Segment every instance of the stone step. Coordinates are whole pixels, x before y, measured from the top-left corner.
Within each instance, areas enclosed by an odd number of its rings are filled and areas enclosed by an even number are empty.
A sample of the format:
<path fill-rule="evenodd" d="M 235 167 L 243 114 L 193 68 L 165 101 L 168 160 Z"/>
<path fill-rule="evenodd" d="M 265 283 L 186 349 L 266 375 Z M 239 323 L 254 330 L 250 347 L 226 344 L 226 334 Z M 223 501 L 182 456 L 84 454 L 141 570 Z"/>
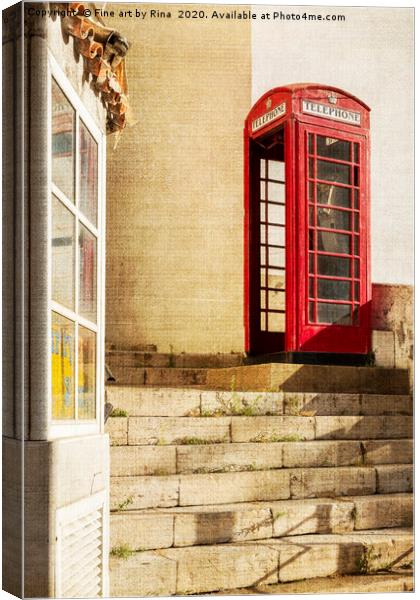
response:
<path fill-rule="evenodd" d="M 110 564 L 111 596 L 183 595 L 253 586 L 313 578 L 356 573 L 370 573 L 388 568 L 411 565 L 413 545 L 412 531 L 402 528 L 335 534 L 306 535 L 246 542 L 162 549 L 155 551 L 138 552 L 125 558 L 111 557 Z"/>
<path fill-rule="evenodd" d="M 280 583 L 267 585 L 263 584 L 246 588 L 238 588 L 231 590 L 221 590 L 210 595 L 233 595 L 237 596 L 261 594 L 265 595 L 316 594 L 335 594 L 374 593 L 407 592 L 414 590 L 414 577 L 411 569 L 401 569 L 396 572 L 386 573 L 381 571 L 371 575 L 350 575 L 316 578 L 286 583 Z"/>
<path fill-rule="evenodd" d="M 194 388 L 155 387 L 122 385 L 113 384 L 106 387 L 107 401 L 112 403 L 115 409 L 123 410 L 130 416 L 206 416 L 242 415 L 246 416 L 263 415 L 314 415 L 325 416 L 394 415 L 412 415 L 412 400 L 411 395 L 382 394 L 309 393 L 299 392 L 267 392 L 206 390 Z"/>
<path fill-rule="evenodd" d="M 383 493 L 412 492 L 412 465 L 379 465 L 377 466 L 329 467 L 321 468 L 279 469 L 225 473 L 145 476 L 127 477 L 111 477 L 110 505 L 112 510 L 185 506 L 278 500 L 294 498 L 335 497 Z"/>
<path fill-rule="evenodd" d="M 403 415 L 381 416 L 322 416 L 308 417 L 288 415 L 284 416 L 240 416 L 209 418 L 197 417 L 113 417 L 108 420 L 106 430 L 110 435 L 111 445 L 200 445 L 204 444 L 253 442 L 257 443 L 305 441 L 319 439 L 403 439 L 412 437 L 412 417 Z"/>
<path fill-rule="evenodd" d="M 112 368 L 112 374 L 118 384 L 137 385 L 171 386 L 180 387 L 187 386 L 202 385 L 206 383 L 207 369 L 194 368 L 142 367 L 116 366 Z"/>
<path fill-rule="evenodd" d="M 233 390 L 270 391 L 331 392 L 387 394 L 410 394 L 410 388 L 408 371 L 403 369 L 391 369 L 375 367 L 360 367 L 271 363 L 258 365 L 242 366 L 224 369 L 212 369 L 207 372 L 206 384 L 210 389 Z"/>
<path fill-rule="evenodd" d="M 413 498 L 411 494 L 392 494 L 388 495 L 359 496 L 336 499 L 327 498 L 211 505 L 196 507 L 181 507 L 170 509 L 148 509 L 141 511 L 126 511 L 111 514 L 110 529 L 110 548 L 125 546 L 135 550 L 141 548 L 145 550 L 163 548 L 247 541 L 275 537 L 300 535 L 314 533 L 344 533 L 356 530 L 411 526 L 413 519 Z"/>
<path fill-rule="evenodd" d="M 157 446 L 112 446 L 110 450 L 112 476 L 129 476 L 183 474 L 265 470 L 296 467 L 314 467 L 355 466 L 383 464 L 411 464 L 413 456 L 413 440 L 385 439 L 357 441 L 335 440 L 302 442 L 228 443 L 203 445 Z"/>

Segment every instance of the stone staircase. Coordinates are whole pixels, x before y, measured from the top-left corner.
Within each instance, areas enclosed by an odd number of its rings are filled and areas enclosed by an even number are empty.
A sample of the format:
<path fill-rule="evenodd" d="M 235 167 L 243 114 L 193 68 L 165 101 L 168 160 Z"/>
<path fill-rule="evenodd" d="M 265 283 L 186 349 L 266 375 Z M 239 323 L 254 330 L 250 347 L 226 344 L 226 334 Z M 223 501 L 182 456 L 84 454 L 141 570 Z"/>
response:
<path fill-rule="evenodd" d="M 107 386 L 107 397 L 115 409 L 107 424 L 111 442 L 111 542 L 110 579 L 112 596 L 151 596 L 208 593 L 244 588 L 259 591 L 297 581 L 355 574 L 367 578 L 380 571 L 383 591 L 387 591 L 392 571 L 412 565 L 412 403 L 406 371 L 363 367 L 336 367 L 280 364 L 200 370 L 200 385 L 194 369 L 156 367 L 152 378 L 164 384 L 152 386 L 114 384 Z"/>

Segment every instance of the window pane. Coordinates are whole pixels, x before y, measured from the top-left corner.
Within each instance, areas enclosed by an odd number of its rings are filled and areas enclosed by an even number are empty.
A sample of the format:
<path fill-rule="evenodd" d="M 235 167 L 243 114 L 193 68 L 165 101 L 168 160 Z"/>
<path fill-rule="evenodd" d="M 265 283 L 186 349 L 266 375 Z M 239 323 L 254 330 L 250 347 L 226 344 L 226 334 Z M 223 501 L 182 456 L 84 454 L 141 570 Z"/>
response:
<path fill-rule="evenodd" d="M 334 233 L 326 232 L 318 232 L 318 250 L 329 252 L 337 253 L 350 254 L 350 236 L 343 234 Z"/>
<path fill-rule="evenodd" d="M 96 415 L 96 403 L 95 399 L 96 395 L 96 334 L 86 328 L 79 326 L 78 351 L 78 419 L 95 419 Z"/>
<path fill-rule="evenodd" d="M 317 321 L 321 323 L 334 323 L 344 325 L 351 325 L 351 305 L 340 304 L 326 303 L 318 302 L 317 307 Z"/>
<path fill-rule="evenodd" d="M 75 112 L 65 96 L 53 78 L 52 83 L 52 179 L 54 183 L 70 200 L 74 201 L 74 130 Z"/>
<path fill-rule="evenodd" d="M 308 134 L 308 150 L 309 154 L 313 154 L 313 134 Z"/>
<path fill-rule="evenodd" d="M 329 162 L 322 160 L 317 160 L 317 178 L 323 180 L 341 183 L 350 184 L 350 167 L 342 164 Z"/>
<path fill-rule="evenodd" d="M 266 292 L 265 290 L 260 292 L 260 307 L 261 309 L 265 309 L 266 307 Z"/>
<path fill-rule="evenodd" d="M 358 143 L 354 143 L 354 162 L 359 163 L 359 145 Z"/>
<path fill-rule="evenodd" d="M 262 202 L 260 204 L 260 220 L 261 222 L 265 222 L 266 220 L 266 203 Z"/>
<path fill-rule="evenodd" d="M 269 260 L 268 264 L 273 267 L 285 267 L 285 250 L 281 248 L 271 248 L 270 246 L 269 251 Z"/>
<path fill-rule="evenodd" d="M 268 163 L 268 178 L 271 179 L 284 182 L 285 180 L 285 164 L 284 162 L 269 160 Z"/>
<path fill-rule="evenodd" d="M 359 301 L 360 299 L 360 289 L 359 282 L 354 282 L 354 299 L 355 301 Z"/>
<path fill-rule="evenodd" d="M 275 226 L 269 225 L 267 229 L 268 229 L 268 244 L 272 245 L 285 246 L 285 228 L 280 226 Z"/>
<path fill-rule="evenodd" d="M 282 291 L 268 291 L 268 308 L 272 310 L 285 310 L 285 293 Z"/>
<path fill-rule="evenodd" d="M 282 268 L 277 270 L 269 270 L 268 277 L 268 287 L 271 288 L 285 290 L 285 272 Z"/>
<path fill-rule="evenodd" d="M 75 350 L 75 330 L 74 323 L 68 319 L 52 312 L 52 336 L 51 340 L 52 374 L 52 419 L 75 419 L 75 366 L 74 362 Z"/>
<path fill-rule="evenodd" d="M 79 313 L 86 318 L 92 321 L 96 321 L 97 275 L 96 263 L 97 259 L 96 254 L 97 250 L 96 245 L 96 238 L 80 223 L 79 242 L 79 267 L 80 271 L 79 275 L 80 279 L 79 288 Z"/>
<path fill-rule="evenodd" d="M 260 242 L 263 244 L 267 243 L 266 242 L 266 227 L 265 225 L 261 225 L 260 228 Z"/>
<path fill-rule="evenodd" d="M 309 322 L 313 323 L 316 322 L 315 313 L 315 303 L 313 302 L 309 302 L 308 316 Z"/>
<path fill-rule="evenodd" d="M 268 204 L 268 221 L 271 223 L 285 225 L 285 205 Z"/>
<path fill-rule="evenodd" d="M 285 332 L 285 313 L 278 313 L 268 312 L 268 332 Z"/>
<path fill-rule="evenodd" d="M 333 205 L 341 207 L 350 208 L 351 206 L 351 188 L 344 188 L 327 184 L 317 184 L 317 203 L 322 204 Z"/>
<path fill-rule="evenodd" d="M 317 135 L 317 154 L 320 156 L 332 158 L 342 160 L 350 161 L 351 158 L 350 153 L 350 142 L 336 139 L 331 137 L 326 137 Z"/>
<path fill-rule="evenodd" d="M 52 299 L 69 308 L 74 310 L 75 268 L 74 270 L 75 258 L 75 216 L 54 196 L 52 196 Z"/>
<path fill-rule="evenodd" d="M 96 226 L 97 224 L 97 199 L 98 177 L 98 149 L 95 141 L 83 123 L 80 120 L 80 171 L 79 175 L 80 179 L 79 204 L 80 209 L 91 222 Z"/>
<path fill-rule="evenodd" d="M 328 208 L 317 208 L 317 222 L 318 226 L 326 228 L 346 230 L 351 230 L 351 213 L 345 211 L 335 210 Z"/>
<path fill-rule="evenodd" d="M 265 177 L 266 179 L 266 162 L 264 159 L 260 159 L 260 178 L 264 179 Z"/>
<path fill-rule="evenodd" d="M 337 257 L 329 256 L 318 255 L 317 262 L 318 274 L 323 275 L 332 276 L 351 277 L 351 259 L 347 258 L 341 258 Z"/>
<path fill-rule="evenodd" d="M 267 192 L 269 201 L 280 202 L 285 202 L 285 184 L 281 183 L 276 183 L 268 180 L 267 185 Z"/>
<path fill-rule="evenodd" d="M 266 183 L 263 181 L 261 181 L 260 184 L 260 199 L 262 200 L 266 200 L 265 193 L 265 189 Z"/>
<path fill-rule="evenodd" d="M 347 281 L 336 281 L 332 280 L 318 279 L 317 286 L 317 294 L 318 298 L 330 299 L 343 300 L 351 300 L 351 282 Z"/>
<path fill-rule="evenodd" d="M 266 314 L 265 312 L 261 312 L 260 315 L 260 330 L 262 331 L 266 331 Z"/>

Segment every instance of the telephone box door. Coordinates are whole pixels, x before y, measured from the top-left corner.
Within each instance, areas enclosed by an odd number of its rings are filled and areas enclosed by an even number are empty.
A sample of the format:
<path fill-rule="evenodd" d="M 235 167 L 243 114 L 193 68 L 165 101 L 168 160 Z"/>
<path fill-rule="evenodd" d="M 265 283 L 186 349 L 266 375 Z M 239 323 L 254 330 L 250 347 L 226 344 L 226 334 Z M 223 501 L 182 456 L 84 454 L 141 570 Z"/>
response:
<path fill-rule="evenodd" d="M 364 137 L 324 127 L 309 126 L 298 122 L 297 149 L 298 155 L 304 159 L 300 161 L 297 201 L 298 228 L 297 233 L 297 296 L 298 302 L 297 341 L 298 351 L 341 353 L 367 353 L 369 349 L 369 311 L 367 294 L 368 266 L 366 191 L 366 146 Z"/>

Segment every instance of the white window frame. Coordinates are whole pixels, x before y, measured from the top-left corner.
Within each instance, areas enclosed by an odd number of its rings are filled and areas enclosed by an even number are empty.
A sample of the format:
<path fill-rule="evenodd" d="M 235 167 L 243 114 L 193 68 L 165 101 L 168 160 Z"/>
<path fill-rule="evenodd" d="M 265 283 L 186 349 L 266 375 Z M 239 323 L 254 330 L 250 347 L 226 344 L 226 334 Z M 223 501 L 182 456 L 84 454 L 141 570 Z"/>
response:
<path fill-rule="evenodd" d="M 81 99 L 51 53 L 49 51 L 47 72 L 48 90 L 48 149 L 48 166 L 47 170 L 49 206 L 48 242 L 49 246 L 47 270 L 49 307 L 48 314 L 48 326 L 51 338 L 53 311 L 75 322 L 75 358 L 74 365 L 76 418 L 78 406 L 78 324 L 96 333 L 96 415 L 94 420 L 83 420 L 73 419 L 53 420 L 52 415 L 52 382 L 51 349 L 49 345 L 48 377 L 49 383 L 48 406 L 48 439 L 54 439 L 103 433 L 104 429 L 104 353 L 105 275 L 105 171 L 106 149 L 105 136 L 86 108 Z M 86 226 L 96 236 L 97 244 L 96 266 L 97 270 L 97 313 L 96 326 L 76 312 L 78 307 L 76 303 L 73 311 L 52 300 L 52 198 L 54 194 L 75 217 L 76 224 L 75 235 L 75 297 L 77 302 L 79 289 L 79 249 L 78 242 L 79 222 Z M 74 204 L 68 200 L 52 181 L 52 78 L 56 81 L 75 111 L 74 147 L 75 157 L 75 171 Z M 79 122 L 80 118 L 97 144 L 98 150 L 98 192 L 97 227 L 92 225 L 76 205 L 79 181 Z"/>

